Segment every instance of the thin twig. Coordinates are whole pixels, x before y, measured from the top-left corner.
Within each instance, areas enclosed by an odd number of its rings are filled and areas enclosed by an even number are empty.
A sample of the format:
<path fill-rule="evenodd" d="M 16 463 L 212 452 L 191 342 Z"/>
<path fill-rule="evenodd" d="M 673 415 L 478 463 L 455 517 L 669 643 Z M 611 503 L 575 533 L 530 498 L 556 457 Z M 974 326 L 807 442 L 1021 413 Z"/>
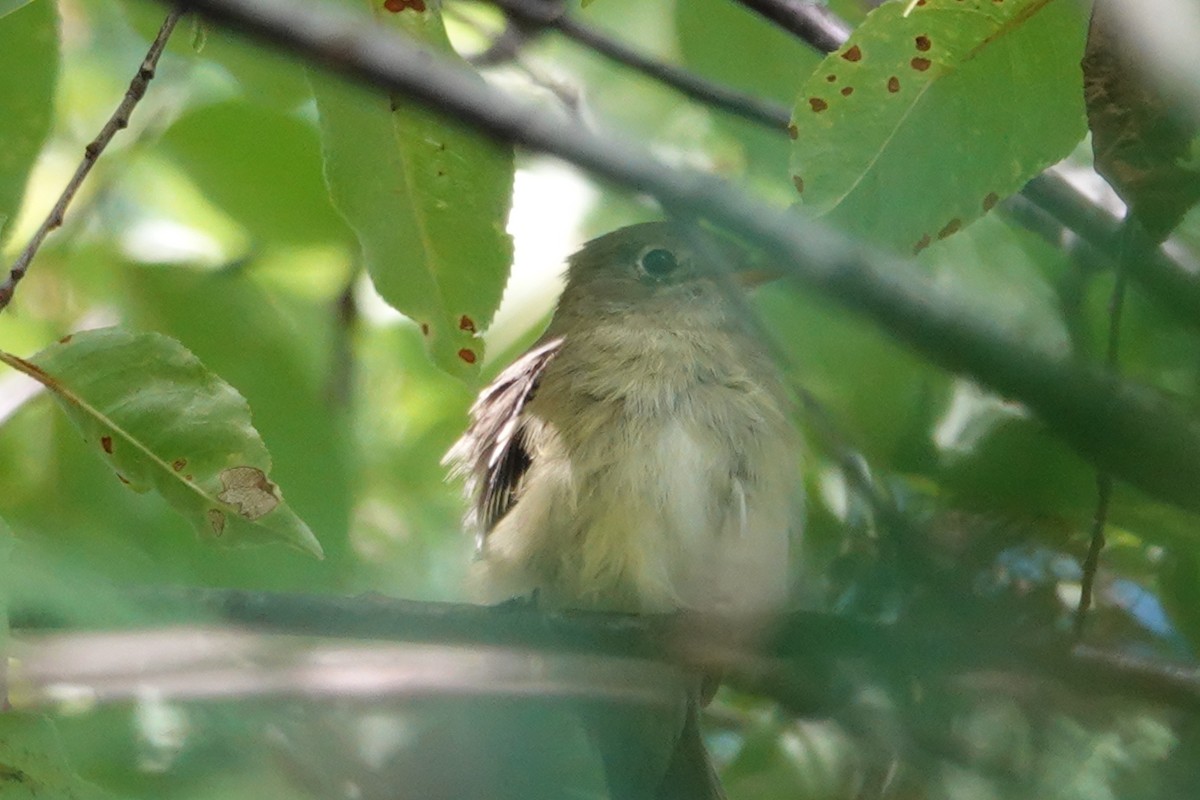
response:
<path fill-rule="evenodd" d="M 545 3 L 540 0 L 488 0 L 512 19 L 525 26 L 552 29 L 615 62 L 634 69 L 678 91 L 683 95 L 783 132 L 790 122 L 791 112 L 783 106 L 700 77 L 689 71 L 651 58 L 642 54 L 595 28 L 570 17 L 561 3 Z"/>
<path fill-rule="evenodd" d="M 1087 617 L 1093 602 L 1095 580 L 1099 565 L 1100 555 L 1106 543 L 1105 533 L 1113 486 L 1111 474 L 1101 471 L 1096 475 L 1097 500 L 1090 537 L 1088 550 L 1084 560 L 1079 599 L 1073 619 L 1073 627 L 1076 637 L 1082 637 Z"/>
<path fill-rule="evenodd" d="M 127 127 L 132 113 L 144 94 L 149 83 L 154 77 L 157 64 L 169 38 L 183 12 L 182 8 L 173 8 L 169 12 L 120 103 L 97 135 L 84 149 L 83 159 L 48 215 L 13 264 L 5 281 L 0 286 L 0 312 L 8 306 L 19 283 L 24 277 L 33 259 L 49 233 L 61 226 L 67 209 L 101 154 L 118 131 Z"/>
<path fill-rule="evenodd" d="M 1083 567 L 1080 596 L 1074 617 L 1074 631 L 1077 637 L 1082 637 L 1088 613 L 1092 605 L 1096 575 L 1098 571 L 1100 556 L 1106 542 L 1105 532 L 1113 488 L 1113 477 L 1108 471 L 1101 470 L 1096 475 L 1097 501 L 1089 544 Z M 1118 258 L 1114 283 L 1108 306 L 1109 324 L 1105 360 L 1106 368 L 1115 376 L 1120 374 L 1119 358 L 1122 324 L 1122 315 L 1127 286 L 1128 266 L 1137 257 L 1136 252 L 1142 248 L 1135 247 L 1135 241 L 1140 241 L 1136 234 L 1138 223 L 1131 211 L 1125 220 Z"/>
<path fill-rule="evenodd" d="M 826 53 L 833 52 L 845 42 L 852 30 L 851 26 L 823 5 L 805 0 L 734 0 L 740 4 L 764 17 L 783 29 L 793 34 L 819 51 Z"/>

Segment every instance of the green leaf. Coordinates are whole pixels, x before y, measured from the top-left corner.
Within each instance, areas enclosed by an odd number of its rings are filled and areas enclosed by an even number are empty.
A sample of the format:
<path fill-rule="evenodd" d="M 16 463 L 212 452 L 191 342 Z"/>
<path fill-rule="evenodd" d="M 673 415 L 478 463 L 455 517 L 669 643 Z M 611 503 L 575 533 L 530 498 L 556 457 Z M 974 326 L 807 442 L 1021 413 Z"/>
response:
<path fill-rule="evenodd" d="M 331 204 L 321 174 L 320 149 L 315 126 L 299 117 L 250 103 L 232 101 L 205 106 L 185 113 L 163 136 L 162 143 L 207 197 L 245 226 L 251 235 L 261 240 L 281 240 L 301 243 L 349 240 L 349 232 Z"/>
<path fill-rule="evenodd" d="M 11 554 L 13 543 L 12 537 L 4 520 L 0 517 L 0 660 L 6 659 L 5 653 L 9 639 L 9 601 L 11 574 Z M 4 698 L 0 694 L 0 703 Z"/>
<path fill-rule="evenodd" d="M 113 796 L 84 781 L 69 763 L 56 730 L 50 720 L 39 716 L 10 713 L 0 715 L 0 796 L 7 800 L 103 800 Z"/>
<path fill-rule="evenodd" d="M 925 0 L 905 16 L 908 1 L 892 0 L 873 12 L 842 49 L 826 58 L 800 91 L 793 114 L 792 174 L 804 207 L 878 243 L 915 252 L 965 226 L 1040 171 L 1068 154 L 1085 132 L 1080 62 L 1086 26 L 1078 4 L 1061 0 Z"/>
<path fill-rule="evenodd" d="M 0 18 L 1 18 L 29 4 L 33 0 L 0 0 Z"/>
<path fill-rule="evenodd" d="M 44 384 L 54 394 L 88 443 L 107 458 L 121 480 L 137 492 L 155 489 L 177 510 L 191 520 L 200 533 L 229 544 L 279 539 L 320 557 L 322 549 L 307 526 L 284 503 L 277 486 L 268 479 L 271 458 L 251 423 L 249 406 L 238 392 L 210 371 L 176 341 L 157 334 L 137 334 L 111 327 L 69 335 L 27 361 L 0 350 L 0 360 Z"/>
<path fill-rule="evenodd" d="M 680 52 L 688 69 L 757 96 L 771 98 L 785 105 L 794 99 L 799 77 L 809 74 L 821 57 L 798 39 L 756 14 L 728 0 L 689 0 L 674 5 L 675 23 Z M 761 180 L 763 190 L 779 191 L 781 201 L 786 202 L 787 186 L 779 180 L 787 168 L 791 144 L 778 130 L 725 113 L 715 113 L 710 116 L 713 127 L 728 138 L 722 144 L 737 154 L 734 158 L 721 153 L 714 157 L 724 172 L 728 161 L 741 162 L 749 173 Z"/>
<path fill-rule="evenodd" d="M 357 234 L 367 269 L 383 299 L 420 325 L 433 358 L 440 367 L 457 375 L 473 375 L 482 359 L 483 343 L 477 333 L 488 326 L 501 297 L 513 249 L 504 228 L 511 196 L 513 169 L 512 150 L 447 123 L 444 119 L 400 99 L 363 92 L 314 72 L 310 76 L 320 113 L 326 178 L 335 204 Z M 392 14 L 381 5 L 374 10 L 405 32 L 441 52 L 451 53 L 436 3 L 410 3 Z"/>
<path fill-rule="evenodd" d="M 7 230 L 18 211 L 30 170 L 50 130 L 58 68 L 58 37 L 55 4 L 47 0 L 36 0 L 15 8 L 9 3 L 0 3 L 0 100 L 0 170 L 0 242 L 4 241 Z"/>

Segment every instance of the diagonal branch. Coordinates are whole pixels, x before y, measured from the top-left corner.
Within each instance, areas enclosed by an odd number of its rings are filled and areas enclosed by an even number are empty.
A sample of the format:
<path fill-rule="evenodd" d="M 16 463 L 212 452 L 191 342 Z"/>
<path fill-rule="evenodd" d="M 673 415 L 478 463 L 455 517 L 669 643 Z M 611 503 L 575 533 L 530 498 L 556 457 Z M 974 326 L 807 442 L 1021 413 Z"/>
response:
<path fill-rule="evenodd" d="M 736 0 L 734 1 L 757 13 L 822 52 L 828 53 L 834 51 L 844 43 L 852 30 L 851 26 L 826 7 L 810 0 Z"/>
<path fill-rule="evenodd" d="M 554 30 L 614 62 L 630 67 L 672 88 L 686 96 L 782 132 L 786 131 L 791 115 L 789 110 L 772 102 L 703 78 L 689 71 L 648 57 L 597 29 L 570 17 L 563 3 L 549 3 L 544 0 L 486 0 L 502 10 L 513 21 L 524 27 Z"/>
<path fill-rule="evenodd" d="M 42 243 L 51 232 L 61 226 L 67 209 L 103 151 L 116 133 L 127 127 L 133 110 L 140 101 L 154 76 L 158 61 L 182 13 L 182 9 L 172 9 L 168 14 L 122 99 L 113 113 L 97 135 L 84 149 L 83 159 L 48 215 L 33 235 L 10 269 L 8 277 L 0 285 L 0 312 L 7 307 Z"/>

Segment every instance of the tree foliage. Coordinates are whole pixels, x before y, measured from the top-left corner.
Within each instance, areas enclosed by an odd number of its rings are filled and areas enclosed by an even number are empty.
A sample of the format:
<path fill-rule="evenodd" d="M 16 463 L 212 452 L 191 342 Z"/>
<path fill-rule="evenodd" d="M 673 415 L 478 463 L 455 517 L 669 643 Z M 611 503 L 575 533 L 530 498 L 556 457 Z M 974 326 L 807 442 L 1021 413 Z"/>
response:
<path fill-rule="evenodd" d="M 460 530 L 461 501 L 438 462 L 463 425 L 472 393 L 540 332 L 557 272 L 573 242 L 664 212 L 644 196 L 576 173 L 412 102 L 326 74 L 321 63 L 273 51 L 221 25 L 183 16 L 127 128 L 112 139 L 0 318 L 0 415 L 0 652 L 11 653 L 0 731 L 0 795 L 18 797 L 293 797 L 301 786 L 316 796 L 432 796 L 477 764 L 524 758 L 550 785 L 570 774 L 590 797 L 604 791 L 595 753 L 550 697 L 578 685 L 544 661 L 544 704 L 506 695 L 481 709 L 452 694 L 488 696 L 454 654 L 431 657 L 444 694 L 418 702 L 393 686 L 378 703 L 262 700 L 301 695 L 304 674 L 284 645 L 269 658 L 226 639 L 229 654 L 274 665 L 279 684 L 244 704 L 221 674 L 185 671 L 178 692 L 80 690 L 28 681 L 53 633 L 164 631 L 190 590 L 230 589 L 332 596 L 373 592 L 429 601 L 460 599 L 471 546 Z M 1009 660 L 990 670 L 961 651 L 1066 640 L 1084 584 L 1094 580 L 1087 644 L 1193 670 L 1200 627 L 1200 529 L 1194 512 L 1118 481 L 1101 511 L 1096 488 L 1112 478 L 1079 455 L 1112 433 L 1064 425 L 941 368 L 824 294 L 782 283 L 758 292 L 753 305 L 806 409 L 806 602 L 836 619 L 902 626 L 921 635 L 843 649 L 835 632 L 781 670 L 735 674 L 709 710 L 710 741 L 731 797 L 1170 798 L 1200 788 L 1196 705 L 1165 703 L 1147 687 L 1097 692 Z M 479 82 L 520 95 L 524 114 L 577 118 L 598 131 L 619 130 L 671 163 L 703 169 L 914 265 L 936 291 L 922 301 L 965 308 L 974 322 L 1066 362 L 1117 370 L 1193 430 L 1200 410 L 1200 337 L 1182 292 L 1166 298 L 1140 266 L 1170 233 L 1163 264 L 1185 285 L 1200 237 L 1195 213 L 1194 110 L 1146 73 L 1080 71 L 1081 62 L 1130 64 L 1147 42 L 1089 33 L 1089 9 L 1068 0 L 838 0 L 829 4 L 855 28 L 848 41 L 828 55 L 729 0 L 567 2 L 568 17 L 665 62 L 776 104 L 789 124 L 773 126 L 721 111 L 596 53 L 561 25 L 507 24 L 497 2 L 364 0 L 335 5 L 480 68 Z M 6 265 L 18 257 L 133 78 L 168 8 L 139 0 L 0 0 L 0 244 Z M 1052 164 L 1092 196 L 1084 208 L 1116 229 L 1120 195 L 1161 215 L 1102 241 L 1021 187 Z M 1096 572 L 1085 566 L 1096 529 L 1108 541 Z M 1089 117 L 1099 146 L 1095 170 L 1087 137 Z"/>

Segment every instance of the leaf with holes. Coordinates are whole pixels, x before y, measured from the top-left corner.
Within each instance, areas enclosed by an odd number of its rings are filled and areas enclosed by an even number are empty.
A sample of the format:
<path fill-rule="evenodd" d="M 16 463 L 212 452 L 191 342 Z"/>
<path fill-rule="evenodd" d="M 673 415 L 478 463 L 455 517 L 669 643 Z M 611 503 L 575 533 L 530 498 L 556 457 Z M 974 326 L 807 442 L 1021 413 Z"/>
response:
<path fill-rule="evenodd" d="M 495 144 L 405 100 L 366 92 L 312 71 L 310 78 L 318 104 L 326 180 L 336 205 L 357 235 L 368 272 L 382 298 L 420 325 L 436 364 L 454 374 L 473 375 L 483 357 L 479 333 L 489 324 L 501 297 L 513 251 L 505 226 L 512 191 L 513 159 L 511 148 Z M 440 53 L 453 54 L 435 0 L 371 0 L 373 14 Z"/>
<path fill-rule="evenodd" d="M 875 242 L 915 253 L 960 229 L 1049 165 L 1066 156 L 1085 133 L 1080 64 L 1087 21 L 1077 3 L 1060 0 L 892 0 L 872 12 L 843 48 L 826 58 L 802 88 L 793 113 L 791 172 L 804 208 Z"/>
<path fill-rule="evenodd" d="M 227 544 L 280 540 L 320 557 L 322 549 L 308 527 L 283 501 L 278 487 L 268 479 L 272 460 L 251 421 L 250 409 L 241 394 L 203 366 L 194 355 L 173 339 L 155 333 L 137 334 L 110 327 L 70 335 L 27 360 L 0 351 L 0 360 L 44 384 L 55 396 L 87 442 L 111 464 L 120 480 L 139 493 L 153 488 L 196 526 L 200 533 Z"/>

